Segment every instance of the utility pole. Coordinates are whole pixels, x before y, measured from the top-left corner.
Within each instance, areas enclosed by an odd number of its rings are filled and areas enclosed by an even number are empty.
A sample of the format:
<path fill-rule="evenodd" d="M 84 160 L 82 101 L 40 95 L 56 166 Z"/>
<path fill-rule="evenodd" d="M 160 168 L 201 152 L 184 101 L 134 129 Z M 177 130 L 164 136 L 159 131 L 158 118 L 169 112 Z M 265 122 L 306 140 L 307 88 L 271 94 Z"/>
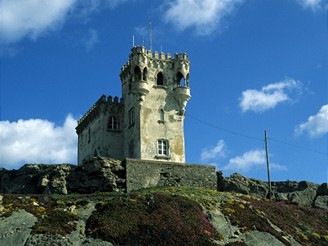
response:
<path fill-rule="evenodd" d="M 265 145 L 266 157 L 267 171 L 268 177 L 268 181 L 269 191 L 268 198 L 271 199 L 271 184 L 270 169 L 269 158 L 268 145 L 267 132 L 266 130 L 264 131 L 265 137 Z"/>

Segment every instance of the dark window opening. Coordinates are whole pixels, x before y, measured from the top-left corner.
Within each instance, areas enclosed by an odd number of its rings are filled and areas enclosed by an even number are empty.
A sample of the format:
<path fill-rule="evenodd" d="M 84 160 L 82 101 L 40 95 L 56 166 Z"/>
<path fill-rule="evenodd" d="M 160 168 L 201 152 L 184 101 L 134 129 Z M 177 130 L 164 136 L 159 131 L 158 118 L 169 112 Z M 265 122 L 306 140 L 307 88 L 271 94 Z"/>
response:
<path fill-rule="evenodd" d="M 134 116 L 134 108 L 131 108 L 129 111 L 129 126 L 130 126 L 134 125 L 135 121 Z"/>
<path fill-rule="evenodd" d="M 134 75 L 135 81 L 140 81 L 141 79 L 141 71 L 139 67 L 137 65 L 134 70 Z"/>
<path fill-rule="evenodd" d="M 184 78 L 182 73 L 180 72 L 178 72 L 176 77 L 176 81 L 178 86 L 181 86 L 181 80 Z"/>
<path fill-rule="evenodd" d="M 161 73 L 160 71 L 157 75 L 157 85 L 163 86 L 164 84 L 164 79 L 162 71 Z"/>

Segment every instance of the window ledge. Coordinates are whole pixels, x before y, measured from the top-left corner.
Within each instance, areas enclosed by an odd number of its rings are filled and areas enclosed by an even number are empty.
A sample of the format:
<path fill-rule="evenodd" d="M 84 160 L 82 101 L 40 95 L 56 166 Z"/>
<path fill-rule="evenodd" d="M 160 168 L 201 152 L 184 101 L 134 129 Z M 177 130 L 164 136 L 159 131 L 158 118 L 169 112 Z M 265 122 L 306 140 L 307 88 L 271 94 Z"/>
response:
<path fill-rule="evenodd" d="M 107 129 L 108 132 L 112 132 L 119 133 L 122 131 L 118 129 Z"/>
<path fill-rule="evenodd" d="M 156 155 L 155 158 L 157 159 L 161 159 L 170 160 L 171 158 L 171 156 L 163 155 Z"/>

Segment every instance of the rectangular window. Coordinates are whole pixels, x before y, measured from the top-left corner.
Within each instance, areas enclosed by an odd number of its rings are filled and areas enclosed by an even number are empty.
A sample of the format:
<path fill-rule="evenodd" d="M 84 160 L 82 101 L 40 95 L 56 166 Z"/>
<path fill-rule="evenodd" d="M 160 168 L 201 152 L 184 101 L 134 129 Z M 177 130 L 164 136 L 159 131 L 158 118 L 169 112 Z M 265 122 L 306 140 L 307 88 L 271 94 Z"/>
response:
<path fill-rule="evenodd" d="M 116 117 L 112 116 L 111 118 L 110 116 L 109 122 L 109 126 L 108 126 L 110 130 L 118 130 L 119 128 L 118 121 Z"/>
<path fill-rule="evenodd" d="M 161 139 L 157 141 L 157 154 L 160 156 L 168 156 L 168 141 L 163 139 Z"/>

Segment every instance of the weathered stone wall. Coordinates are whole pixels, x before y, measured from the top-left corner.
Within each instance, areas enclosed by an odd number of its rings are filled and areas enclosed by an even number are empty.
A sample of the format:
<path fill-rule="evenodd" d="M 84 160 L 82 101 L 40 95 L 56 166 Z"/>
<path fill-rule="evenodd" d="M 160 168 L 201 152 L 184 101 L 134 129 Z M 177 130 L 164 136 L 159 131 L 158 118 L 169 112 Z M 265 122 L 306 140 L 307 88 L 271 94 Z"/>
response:
<path fill-rule="evenodd" d="M 123 147 L 124 132 L 122 131 L 123 119 L 123 113 L 124 107 L 123 103 L 118 101 L 118 98 L 107 97 L 103 95 L 79 121 L 76 129 L 78 136 L 78 164 L 81 165 L 86 161 L 93 157 L 100 156 L 104 156 L 121 160 L 124 158 Z M 117 129 L 109 129 L 109 123 L 110 117 L 115 117 L 117 121 L 118 127 Z"/>
<path fill-rule="evenodd" d="M 159 186 L 184 186 L 203 187 L 212 189 L 216 189 L 216 175 L 214 166 L 190 164 L 185 166 L 185 164 L 160 161 L 148 160 L 127 159 L 122 163 L 126 170 L 126 181 L 127 179 L 126 188 L 127 192 L 144 188 Z"/>
<path fill-rule="evenodd" d="M 145 47 L 133 47 L 128 61 L 123 67 L 120 75 L 122 83 L 122 93 L 125 105 L 124 122 L 124 157 L 129 158 L 152 160 L 159 160 L 170 162 L 185 162 L 184 123 L 184 114 L 186 105 L 191 96 L 189 85 L 189 72 L 190 66 L 187 54 L 176 54 L 173 59 L 169 54 L 148 51 Z M 159 154 L 157 143 L 158 140 L 166 140 L 168 148 L 165 154 Z M 134 123 L 130 125 L 132 109 L 134 112 Z M 162 73 L 162 81 L 158 84 L 158 75 Z"/>

